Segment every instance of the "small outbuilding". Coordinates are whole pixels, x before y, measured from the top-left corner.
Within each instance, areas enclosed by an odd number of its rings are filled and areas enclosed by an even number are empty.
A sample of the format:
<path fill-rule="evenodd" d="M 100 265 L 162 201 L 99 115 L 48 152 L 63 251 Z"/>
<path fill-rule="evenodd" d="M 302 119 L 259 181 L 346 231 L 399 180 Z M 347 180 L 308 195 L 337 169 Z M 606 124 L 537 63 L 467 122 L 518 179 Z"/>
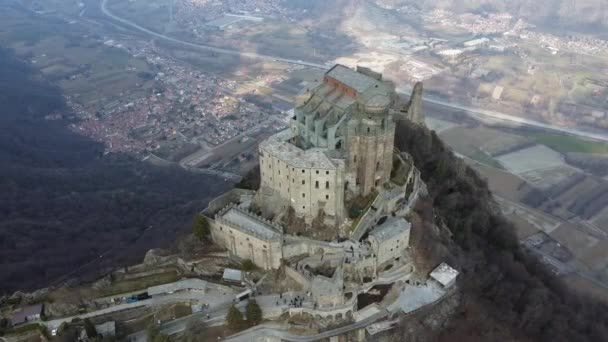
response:
<path fill-rule="evenodd" d="M 116 336 L 116 326 L 115 321 L 109 321 L 102 324 L 95 325 L 95 329 L 97 333 L 103 337 L 112 337 Z"/>
<path fill-rule="evenodd" d="M 243 280 L 243 276 L 242 271 L 233 269 L 225 268 L 224 270 L 222 279 L 225 281 L 233 283 L 238 283 L 240 284 Z"/>
<path fill-rule="evenodd" d="M 439 283 L 443 288 L 448 288 L 454 285 L 459 272 L 444 262 L 435 268 L 430 274 L 430 278 L 435 281 Z"/>

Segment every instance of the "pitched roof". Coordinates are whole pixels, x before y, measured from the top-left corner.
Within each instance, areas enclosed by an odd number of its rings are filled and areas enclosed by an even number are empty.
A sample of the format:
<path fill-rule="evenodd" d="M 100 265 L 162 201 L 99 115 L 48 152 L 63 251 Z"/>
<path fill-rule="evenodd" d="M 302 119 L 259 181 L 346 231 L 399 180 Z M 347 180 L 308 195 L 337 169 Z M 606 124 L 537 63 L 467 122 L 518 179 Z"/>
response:
<path fill-rule="evenodd" d="M 233 228 L 237 229 L 247 234 L 266 240 L 277 240 L 281 238 L 281 234 L 268 224 L 257 218 L 244 212 L 237 208 L 232 208 L 222 215 L 222 218 L 234 225 Z"/>
<path fill-rule="evenodd" d="M 369 235 L 373 236 L 380 242 L 388 240 L 410 229 L 411 224 L 403 218 L 392 219 L 390 217 L 386 222 L 372 230 Z"/>
<path fill-rule="evenodd" d="M 339 82 L 353 89 L 358 93 L 363 93 L 370 88 L 376 85 L 382 84 L 381 82 L 371 77 L 339 64 L 337 64 L 325 74 L 330 77 Z"/>

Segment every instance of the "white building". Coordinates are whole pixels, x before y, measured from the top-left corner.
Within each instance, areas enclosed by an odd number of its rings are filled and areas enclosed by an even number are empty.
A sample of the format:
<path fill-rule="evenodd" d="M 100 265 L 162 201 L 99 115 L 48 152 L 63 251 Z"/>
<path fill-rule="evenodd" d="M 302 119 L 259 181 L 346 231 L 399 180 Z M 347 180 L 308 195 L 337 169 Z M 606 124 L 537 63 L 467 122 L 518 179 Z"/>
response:
<path fill-rule="evenodd" d="M 390 261 L 394 261 L 402 256 L 404 251 L 409 245 L 411 224 L 401 217 L 399 218 L 388 218 L 387 221 L 374 229 L 369 233 L 368 242 L 369 240 L 373 252 L 376 256 L 378 266 Z"/>
<path fill-rule="evenodd" d="M 439 283 L 443 288 L 448 288 L 454 285 L 459 272 L 444 262 L 443 262 L 433 270 L 430 274 L 430 278 L 435 281 Z"/>

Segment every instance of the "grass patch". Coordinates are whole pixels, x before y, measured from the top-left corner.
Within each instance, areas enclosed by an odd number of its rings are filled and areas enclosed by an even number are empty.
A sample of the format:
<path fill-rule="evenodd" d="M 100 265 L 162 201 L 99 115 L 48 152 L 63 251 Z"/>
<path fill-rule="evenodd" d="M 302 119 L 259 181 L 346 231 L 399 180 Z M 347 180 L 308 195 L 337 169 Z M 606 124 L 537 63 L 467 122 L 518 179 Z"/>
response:
<path fill-rule="evenodd" d="M 357 226 L 362 218 L 368 211 L 379 194 L 376 190 L 364 197 L 359 195 L 351 204 L 349 210 L 349 215 L 351 215 L 351 219 L 356 213 L 356 217 L 351 226 L 351 231 L 353 231 Z"/>
<path fill-rule="evenodd" d="M 505 169 L 502 164 L 501 164 L 496 160 L 482 151 L 478 150 L 473 154 L 469 157 L 472 159 L 483 164 L 502 170 L 506 170 Z"/>
<path fill-rule="evenodd" d="M 132 292 L 146 289 L 149 287 L 174 282 L 180 279 L 177 271 L 171 271 L 169 272 L 155 274 L 138 278 L 118 281 L 112 284 L 112 286 L 102 292 L 102 296 L 109 296 L 124 293 Z"/>
<path fill-rule="evenodd" d="M 586 140 L 571 136 L 551 133 L 539 132 L 532 132 L 526 135 L 534 140 L 538 143 L 546 146 L 560 153 L 567 153 L 572 152 L 596 154 L 608 154 L 608 143 L 599 142 Z"/>
<path fill-rule="evenodd" d="M 20 335 L 33 332 L 36 331 L 40 332 L 43 336 L 48 337 L 48 333 L 46 327 L 38 323 L 31 323 L 33 324 L 28 324 L 15 327 L 3 331 L 4 335 Z"/>

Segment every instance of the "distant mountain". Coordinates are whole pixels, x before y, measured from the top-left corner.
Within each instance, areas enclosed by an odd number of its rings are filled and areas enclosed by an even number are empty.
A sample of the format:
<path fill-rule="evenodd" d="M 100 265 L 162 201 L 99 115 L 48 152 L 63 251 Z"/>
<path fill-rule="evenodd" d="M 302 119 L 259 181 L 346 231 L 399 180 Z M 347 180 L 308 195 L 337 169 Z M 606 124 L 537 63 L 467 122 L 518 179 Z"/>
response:
<path fill-rule="evenodd" d="M 515 16 L 523 18 L 534 24 L 548 28 L 586 31 L 601 34 L 605 33 L 597 30 L 608 27 L 608 0 L 602 0 L 384 0 L 383 3 L 406 4 L 415 6 L 423 10 L 446 9 L 457 13 L 476 12 L 508 12 Z"/>

